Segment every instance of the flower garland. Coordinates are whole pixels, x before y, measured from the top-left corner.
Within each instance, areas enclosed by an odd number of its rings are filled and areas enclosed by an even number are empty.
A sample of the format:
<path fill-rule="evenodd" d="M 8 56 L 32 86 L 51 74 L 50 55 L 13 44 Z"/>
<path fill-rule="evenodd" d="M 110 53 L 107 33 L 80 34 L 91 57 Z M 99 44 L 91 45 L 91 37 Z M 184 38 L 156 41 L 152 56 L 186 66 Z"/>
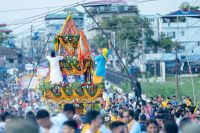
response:
<path fill-rule="evenodd" d="M 40 86 L 41 91 L 43 91 L 43 95 L 45 94 L 46 97 L 55 101 L 56 102 L 60 101 L 61 100 L 73 101 L 71 100 L 75 99 L 79 101 L 90 102 L 91 102 L 102 96 L 104 86 L 103 83 L 101 84 L 96 85 L 88 84 L 83 84 L 78 86 L 80 87 L 72 86 L 61 85 L 45 86 Z M 83 93 L 81 95 L 76 88 L 82 89 Z M 55 87 L 59 88 L 58 93 L 55 93 Z M 70 94 L 66 92 L 70 90 L 72 91 L 71 95 L 68 95 Z M 51 87 L 50 89 L 46 88 L 44 87 Z M 93 91 L 94 89 L 93 93 L 92 95 L 92 89 Z"/>
<path fill-rule="evenodd" d="M 62 68 L 63 73 L 67 74 L 68 75 L 72 75 L 74 74 L 79 75 L 83 75 L 86 71 L 88 67 L 92 66 L 92 63 L 94 63 L 90 60 L 86 60 L 84 61 L 84 65 L 82 69 L 81 68 L 79 62 L 75 59 L 67 59 L 69 60 L 65 60 L 63 61 L 61 66 L 63 66 L 63 70 Z"/>

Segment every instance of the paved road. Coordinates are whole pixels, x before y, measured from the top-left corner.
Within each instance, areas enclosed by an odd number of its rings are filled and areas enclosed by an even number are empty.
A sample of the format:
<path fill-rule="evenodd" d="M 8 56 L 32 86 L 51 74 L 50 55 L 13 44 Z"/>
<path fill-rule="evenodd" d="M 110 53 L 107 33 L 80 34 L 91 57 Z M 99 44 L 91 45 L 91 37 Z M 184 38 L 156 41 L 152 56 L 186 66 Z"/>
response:
<path fill-rule="evenodd" d="M 110 71 L 112 70 L 107 70 L 106 76 L 106 80 L 107 80 L 112 83 L 118 86 L 121 84 L 119 83 L 129 80 L 130 82 L 130 78 L 126 75 L 118 72 Z"/>

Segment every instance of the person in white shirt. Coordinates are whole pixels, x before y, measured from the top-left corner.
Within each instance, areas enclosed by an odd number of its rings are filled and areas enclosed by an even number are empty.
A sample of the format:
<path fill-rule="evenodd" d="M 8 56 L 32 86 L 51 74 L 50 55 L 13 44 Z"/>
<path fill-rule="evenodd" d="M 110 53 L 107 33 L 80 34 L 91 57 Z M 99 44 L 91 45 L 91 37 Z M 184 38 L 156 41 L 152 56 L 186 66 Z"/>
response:
<path fill-rule="evenodd" d="M 127 125 L 128 127 L 129 133 L 141 133 L 141 128 L 139 123 L 134 119 L 135 115 L 134 111 L 132 110 L 127 110 L 129 111 L 125 111 L 123 115 L 124 119 L 124 121 Z"/>
<path fill-rule="evenodd" d="M 73 120 L 74 119 L 75 111 L 76 111 L 74 105 L 72 104 L 65 104 L 64 107 L 63 112 L 58 113 L 58 115 L 54 117 L 51 118 L 51 119 L 53 123 L 61 128 L 63 128 L 63 125 L 65 121 L 69 120 Z"/>
<path fill-rule="evenodd" d="M 40 133 L 61 133 L 62 131 L 60 127 L 54 124 L 53 123 L 50 119 L 50 115 L 49 115 L 48 111 L 44 110 L 39 110 L 36 115 L 37 122 L 40 127 Z"/>
<path fill-rule="evenodd" d="M 52 84 L 56 84 L 61 83 L 63 82 L 63 78 L 60 68 L 59 61 L 63 60 L 63 56 L 57 56 L 55 55 L 55 51 L 51 51 L 51 56 L 46 56 L 46 59 L 49 61 L 50 65 L 50 81 Z"/>

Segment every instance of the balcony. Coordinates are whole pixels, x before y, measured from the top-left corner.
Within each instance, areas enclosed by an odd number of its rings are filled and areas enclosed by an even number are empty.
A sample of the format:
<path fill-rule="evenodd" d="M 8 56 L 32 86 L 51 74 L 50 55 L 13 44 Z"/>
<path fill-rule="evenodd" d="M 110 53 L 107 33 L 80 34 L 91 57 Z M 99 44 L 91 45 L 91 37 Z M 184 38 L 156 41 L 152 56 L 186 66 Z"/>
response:
<path fill-rule="evenodd" d="M 112 6 L 104 6 L 94 7 L 96 8 L 92 7 L 90 8 L 89 11 L 94 14 L 99 13 L 127 13 L 131 12 L 138 13 L 138 9 L 137 6 L 126 6 L 122 5 L 120 6 L 116 5 L 114 6 L 110 5 Z"/>

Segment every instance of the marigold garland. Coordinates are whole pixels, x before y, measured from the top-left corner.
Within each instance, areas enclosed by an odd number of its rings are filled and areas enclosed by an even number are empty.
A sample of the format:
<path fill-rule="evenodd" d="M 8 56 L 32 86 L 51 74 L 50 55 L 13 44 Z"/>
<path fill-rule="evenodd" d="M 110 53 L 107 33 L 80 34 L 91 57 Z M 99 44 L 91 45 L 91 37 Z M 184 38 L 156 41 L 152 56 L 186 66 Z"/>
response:
<path fill-rule="evenodd" d="M 60 87 L 59 91 L 60 90 L 58 94 L 56 94 L 53 90 L 54 87 L 47 90 L 46 89 L 42 90 L 46 92 L 42 93 L 46 95 L 43 96 L 45 96 L 50 99 L 51 99 L 56 102 L 58 102 L 62 100 L 71 101 L 74 99 L 79 101 L 86 102 L 91 102 L 97 99 L 102 96 L 103 91 L 103 87 L 105 87 L 101 84 L 100 84 L 93 86 L 91 83 L 91 89 L 96 90 L 96 91 L 93 96 L 90 94 L 91 90 L 89 90 L 89 93 L 86 87 L 83 87 L 87 85 L 88 84 L 82 84 L 83 94 L 84 95 L 80 95 L 75 88 L 71 88 L 72 92 L 72 94 L 71 95 L 67 95 L 66 89 L 67 90 L 71 89 L 68 87 L 64 87 L 66 88 Z"/>

